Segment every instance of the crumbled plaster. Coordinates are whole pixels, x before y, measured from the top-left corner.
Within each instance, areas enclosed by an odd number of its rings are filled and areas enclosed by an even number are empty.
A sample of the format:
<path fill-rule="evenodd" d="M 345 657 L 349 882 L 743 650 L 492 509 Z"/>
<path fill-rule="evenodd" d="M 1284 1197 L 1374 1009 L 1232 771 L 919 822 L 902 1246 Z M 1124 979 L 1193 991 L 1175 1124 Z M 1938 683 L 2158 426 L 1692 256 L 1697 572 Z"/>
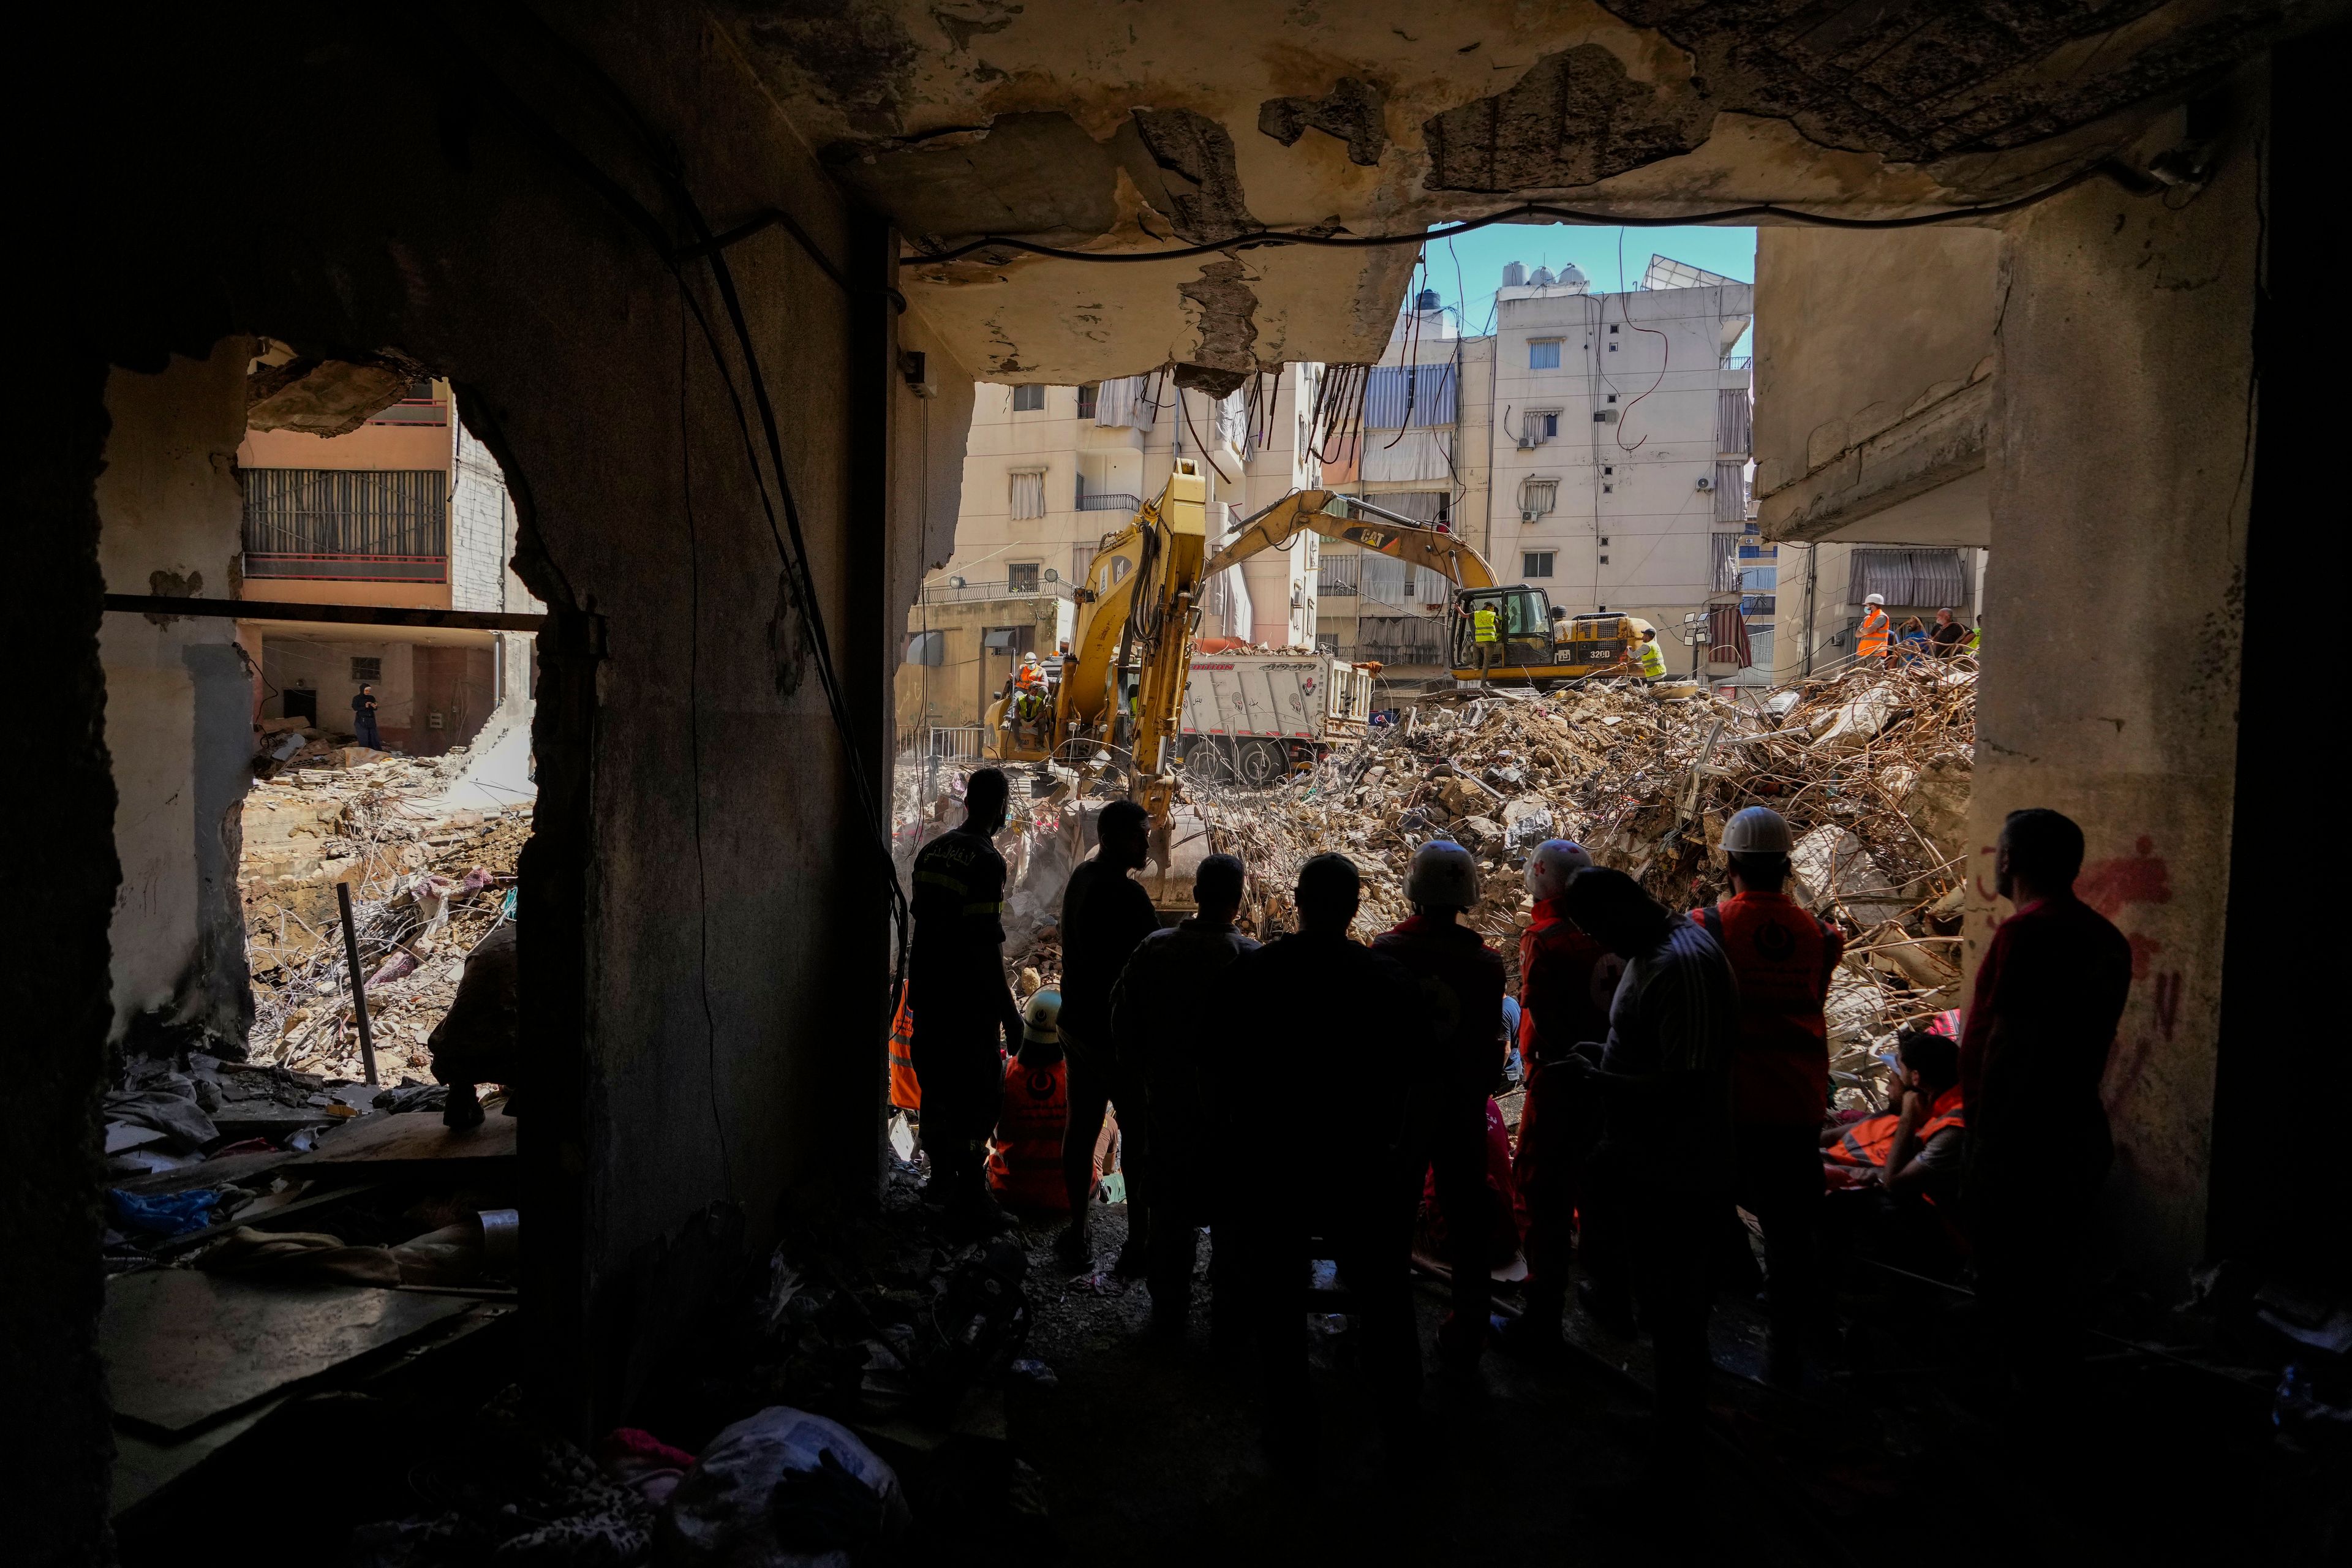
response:
<path fill-rule="evenodd" d="M 1192 243 L 1211 243 L 1263 226 L 1248 209 L 1237 171 L 1233 137 L 1218 121 L 1191 109 L 1137 109 L 1132 120 L 1168 190 L 1168 214 L 1178 233 Z"/>
<path fill-rule="evenodd" d="M 1259 299 L 1244 280 L 1247 270 L 1237 260 L 1223 259 L 1202 265 L 1198 279 L 1181 285 L 1178 291 L 1197 311 L 1198 346 L 1190 361 L 1177 364 L 1174 374 L 1178 385 L 1219 397 L 1226 396 L 1261 367 L 1253 348 L 1259 335 L 1255 317 Z"/>
<path fill-rule="evenodd" d="M 1432 117 L 1423 127 L 1429 157 L 1427 188 L 1498 193 L 1580 186 L 1693 151 L 1708 138 L 1716 111 L 1695 84 L 1634 81 L 1615 54 L 1588 43 L 1539 59 L 1507 90 Z"/>
<path fill-rule="evenodd" d="M 1260 132 L 1288 148 L 1310 129 L 1323 132 L 1346 143 L 1350 163 L 1366 167 L 1376 166 L 1388 142 L 1384 122 L 1385 93 L 1378 87 L 1353 77 L 1340 77 L 1330 93 L 1320 98 L 1284 97 L 1268 100 L 1260 107 L 1257 124 Z"/>

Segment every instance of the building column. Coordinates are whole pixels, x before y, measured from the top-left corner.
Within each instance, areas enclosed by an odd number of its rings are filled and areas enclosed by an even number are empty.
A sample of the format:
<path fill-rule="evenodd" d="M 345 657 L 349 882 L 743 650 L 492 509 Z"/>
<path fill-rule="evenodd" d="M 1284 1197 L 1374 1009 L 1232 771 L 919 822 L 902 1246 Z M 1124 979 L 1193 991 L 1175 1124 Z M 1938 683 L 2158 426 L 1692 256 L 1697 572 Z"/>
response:
<path fill-rule="evenodd" d="M 2211 173 L 2202 189 L 2137 197 L 2095 180 L 2019 214 L 2009 229 L 1994 409 L 1988 609 L 1972 808 L 1973 881 L 1967 932 L 1971 966 L 2005 905 L 1993 900 L 1994 842 L 2006 812 L 2032 805 L 2060 809 L 2083 825 L 2088 851 L 2078 891 L 2130 938 L 2135 978 L 2104 1088 L 2118 1153 L 2103 1201 L 2104 1258 L 2162 1297 L 2180 1294 L 2204 1245 L 2238 731 L 2243 567 L 2253 446 L 2252 331 L 2259 271 L 2261 77 L 2238 79 Z"/>

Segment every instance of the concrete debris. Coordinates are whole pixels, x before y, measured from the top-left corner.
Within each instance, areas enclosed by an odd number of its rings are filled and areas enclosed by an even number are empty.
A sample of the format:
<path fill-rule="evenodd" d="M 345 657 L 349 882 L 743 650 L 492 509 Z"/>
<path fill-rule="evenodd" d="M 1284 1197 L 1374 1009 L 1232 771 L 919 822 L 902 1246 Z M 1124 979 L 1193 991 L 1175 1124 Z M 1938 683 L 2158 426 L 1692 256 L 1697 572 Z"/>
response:
<path fill-rule="evenodd" d="M 1269 791 L 1186 782 L 1183 791 L 1209 822 L 1214 847 L 1241 855 L 1254 874 L 1248 919 L 1262 931 L 1293 924 L 1287 892 L 1306 858 L 1335 848 L 1355 859 L 1366 879 L 1360 936 L 1404 919 L 1403 876 L 1412 852 L 1432 837 L 1451 837 L 1480 858 L 1486 895 L 1470 921 L 1509 956 L 1531 909 L 1520 878 L 1528 855 L 1547 837 L 1579 840 L 1602 863 L 1628 871 L 1671 908 L 1694 909 L 1723 893 L 1722 824 L 1744 805 L 1769 805 L 1790 819 L 1803 896 L 1864 952 L 1843 971 L 1832 1002 L 1832 1047 L 1855 1084 L 1882 1084 L 1874 1053 L 1892 1047 L 1894 1033 L 1954 1005 L 1966 816 L 1974 741 L 1974 672 L 1914 666 L 1843 671 L 1771 692 L 1668 696 L 1630 682 L 1592 682 L 1551 693 L 1455 691 L 1420 700 L 1400 719 Z"/>
<path fill-rule="evenodd" d="M 352 883 L 380 1072 L 386 1081 L 431 1076 L 425 1041 L 453 1003 L 466 953 L 506 917 L 520 853 L 530 831 L 530 804 L 488 811 L 449 805 L 444 793 L 466 763 L 463 751 L 435 759 L 391 757 L 311 742 L 304 751 L 308 759 L 328 763 L 345 752 L 363 757 L 352 766 L 294 766 L 256 784 L 247 799 L 240 883 L 257 1007 L 249 1050 L 259 1060 L 355 1079 L 362 1074 L 333 888 Z"/>

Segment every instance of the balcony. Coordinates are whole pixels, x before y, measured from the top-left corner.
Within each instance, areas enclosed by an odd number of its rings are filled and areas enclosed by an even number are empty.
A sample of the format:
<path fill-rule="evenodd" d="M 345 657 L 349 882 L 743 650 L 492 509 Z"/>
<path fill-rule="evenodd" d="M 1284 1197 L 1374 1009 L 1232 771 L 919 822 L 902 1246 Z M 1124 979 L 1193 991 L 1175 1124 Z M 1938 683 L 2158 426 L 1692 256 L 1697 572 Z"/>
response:
<path fill-rule="evenodd" d="M 1066 581 L 1046 581 L 1015 586 L 1005 577 L 984 580 L 968 580 L 960 585 L 950 580 L 923 584 L 920 601 L 927 604 L 971 603 L 1001 599 L 1045 597 L 1076 598 L 1076 585 Z"/>
<path fill-rule="evenodd" d="M 290 580 L 445 584 L 448 578 L 446 555 L 373 555 L 349 553 L 246 552 L 243 557 L 243 576 L 247 580 Z"/>
<path fill-rule="evenodd" d="M 1111 511 L 1130 515 L 1140 509 L 1142 501 L 1139 496 L 1118 492 L 1083 493 L 1076 498 L 1076 510 L 1082 511 Z"/>
<path fill-rule="evenodd" d="M 411 396 L 393 405 L 370 416 L 367 423 L 373 425 L 446 426 L 449 421 L 449 406 L 446 401 L 427 396 L 420 397 Z"/>

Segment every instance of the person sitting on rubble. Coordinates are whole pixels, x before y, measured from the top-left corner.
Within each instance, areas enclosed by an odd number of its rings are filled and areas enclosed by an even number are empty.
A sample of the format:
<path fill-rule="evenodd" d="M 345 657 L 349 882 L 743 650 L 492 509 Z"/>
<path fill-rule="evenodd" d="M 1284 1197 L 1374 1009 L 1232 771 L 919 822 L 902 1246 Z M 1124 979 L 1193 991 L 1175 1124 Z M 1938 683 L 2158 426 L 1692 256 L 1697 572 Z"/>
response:
<path fill-rule="evenodd" d="M 1152 1331 L 1165 1339 L 1181 1336 L 1186 1324 L 1201 1226 L 1222 1226 L 1217 1129 L 1232 1110 L 1221 1081 L 1233 1058 L 1191 1004 L 1213 993 L 1235 961 L 1261 946 L 1234 925 L 1244 894 L 1246 871 L 1241 859 L 1216 853 L 1202 859 L 1194 876 L 1195 915 L 1148 935 L 1131 954 L 1111 993 L 1110 1026 L 1117 1056 L 1127 1081 L 1139 1086 L 1157 1157 L 1146 1194 L 1150 1200 L 1148 1273 Z M 1219 1283 L 1230 1262 L 1213 1257 L 1213 1333 L 1227 1335 L 1235 1325 L 1233 1295 Z"/>
<path fill-rule="evenodd" d="M 1362 896 L 1360 872 L 1345 856 L 1325 852 L 1302 865 L 1293 894 L 1299 929 L 1235 960 L 1218 992 L 1203 1001 L 1203 1016 L 1233 1022 L 1252 1064 L 1248 1083 L 1316 1082 L 1321 1138 L 1315 1180 L 1298 1181 L 1297 1109 L 1284 1097 L 1255 1089 L 1228 1096 L 1233 1127 L 1220 1162 L 1232 1173 L 1236 1200 L 1221 1222 L 1217 1247 L 1233 1235 L 1245 1261 L 1242 1273 L 1265 1384 L 1265 1444 L 1279 1473 L 1310 1480 L 1316 1450 L 1307 1342 L 1298 1303 L 1302 1268 L 1311 1256 L 1333 1259 L 1361 1315 L 1363 1352 L 1391 1464 L 1410 1455 L 1419 1388 L 1417 1343 L 1410 1284 L 1410 1249 L 1416 1191 L 1406 1149 L 1410 1085 L 1433 1033 L 1420 988 L 1402 964 L 1349 938 Z M 1313 1027 L 1300 1028 L 1301 1008 L 1312 1009 Z"/>
<path fill-rule="evenodd" d="M 1067 1212 L 1067 1195 L 1062 1172 L 1062 1148 L 1068 1116 L 1067 1069 L 1056 1024 L 1061 1004 L 1060 993 L 1048 989 L 1035 993 L 1024 1007 L 1021 1047 L 1007 1062 L 994 1137 L 986 1168 L 990 1188 L 997 1200 L 1005 1206 L 1040 1212 Z"/>
<path fill-rule="evenodd" d="M 435 1080 L 449 1086 L 443 1119 L 451 1129 L 473 1128 L 486 1120 L 476 1086 L 492 1082 L 509 1088 L 505 1114 L 515 1115 L 514 1086 L 520 1077 L 517 926 L 510 919 L 499 925 L 468 952 L 452 1006 L 426 1040 Z"/>
<path fill-rule="evenodd" d="M 1504 1060 L 1499 1024 L 1506 977 L 1505 963 L 1463 919 L 1480 900 L 1477 862 L 1462 845 L 1433 838 L 1413 855 L 1405 890 L 1413 915 L 1372 941 L 1372 951 L 1400 963 L 1417 980 L 1440 1034 L 1421 1052 L 1414 1103 L 1415 1163 L 1433 1172 L 1439 1206 L 1449 1217 L 1452 1311 L 1438 1331 L 1441 1361 L 1455 1371 L 1475 1368 L 1487 1337 L 1492 1285 L 1485 1229 L 1476 1220 L 1486 1211 L 1486 1105 Z"/>
<path fill-rule="evenodd" d="M 1819 1135 L 1827 1179 L 1837 1188 L 1876 1187 L 1897 1196 L 1914 1195 L 1948 1204 L 1957 1196 L 1965 1157 L 1966 1125 L 1958 1078 L 1958 1047 L 1955 1041 L 1940 1034 L 1907 1029 L 1898 1037 L 1896 1051 L 1901 1093 L 1898 1111 L 1830 1128 Z"/>
<path fill-rule="evenodd" d="M 1821 1155 L 1830 1189 L 1822 1206 L 1822 1234 L 1833 1256 L 1856 1247 L 1904 1268 L 1940 1278 L 1955 1270 L 1966 1246 L 1957 1202 L 1967 1152 L 1956 1042 L 1941 1034 L 1909 1029 L 1899 1036 L 1895 1058 L 1900 1091 L 1899 1110 L 1831 1127 L 1820 1134 Z"/>

